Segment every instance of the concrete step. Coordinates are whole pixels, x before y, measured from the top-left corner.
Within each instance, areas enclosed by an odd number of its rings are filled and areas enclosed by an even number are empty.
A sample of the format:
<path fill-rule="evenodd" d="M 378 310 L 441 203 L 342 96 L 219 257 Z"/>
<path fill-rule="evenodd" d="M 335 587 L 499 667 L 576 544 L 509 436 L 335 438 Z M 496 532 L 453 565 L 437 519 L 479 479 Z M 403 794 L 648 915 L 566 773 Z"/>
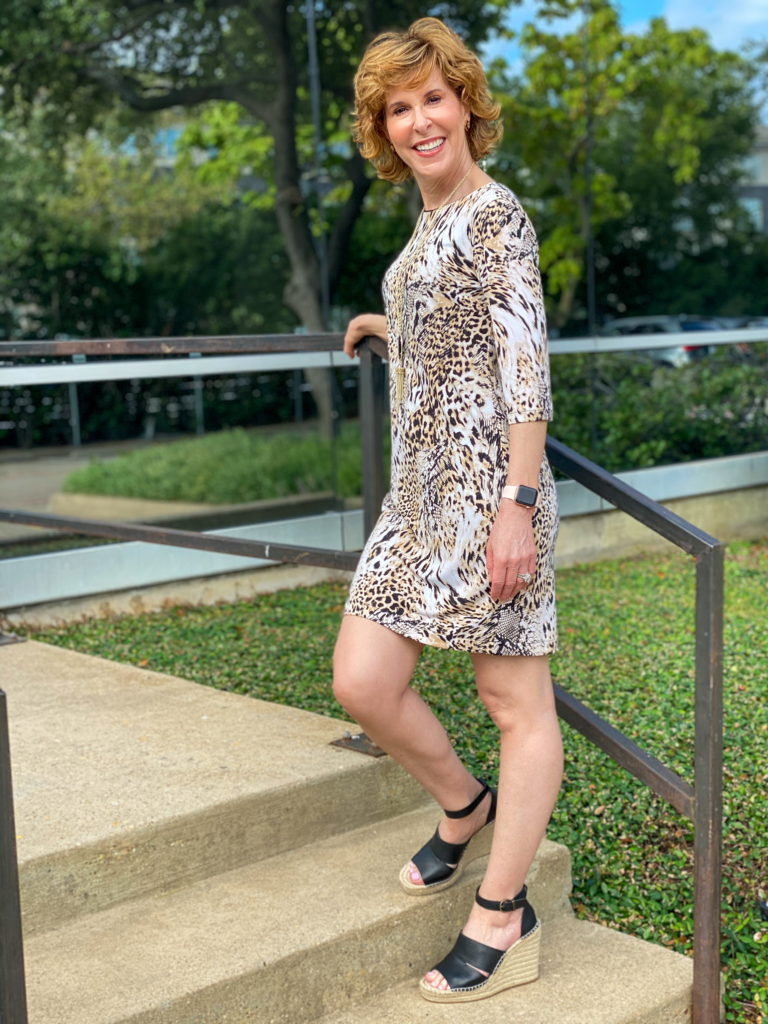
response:
<path fill-rule="evenodd" d="M 690 1024 L 692 981 L 692 961 L 676 953 L 598 925 L 564 916 L 543 924 L 541 973 L 537 982 L 514 988 L 490 998 L 453 1006 L 428 1002 L 419 995 L 417 972 L 409 979 L 346 1009 L 328 1012 L 317 1024 L 458 1024 L 505 1024 Z M 451 939 L 442 954 L 450 949 Z"/>
<path fill-rule="evenodd" d="M 428 1004 L 417 995 L 416 979 L 446 953 L 463 924 L 485 865 L 476 862 L 454 888 L 420 900 L 402 893 L 396 878 L 403 861 L 433 832 L 438 810 L 390 759 L 375 759 L 327 745 L 345 730 L 345 723 L 209 689 L 189 682 L 36 643 L 0 647 L 0 679 L 8 692 L 31 1024 L 351 1024 L 440 1023 L 460 1011 L 463 1024 L 530 1021 L 546 1024 L 677 1024 L 687 1019 L 691 982 L 690 960 L 573 918 L 569 905 L 570 863 L 567 849 L 545 841 L 529 875 L 530 896 L 543 922 L 544 965 L 539 982 L 460 1009 Z"/>
<path fill-rule="evenodd" d="M 424 899 L 405 895 L 396 880 L 400 866 L 434 828 L 434 812 L 430 807 L 312 844 L 166 893 L 123 903 L 30 939 L 26 947 L 30 1024 L 253 1024 L 300 1024 L 379 992 L 383 987 L 415 977 L 435 960 L 464 921 L 483 870 L 482 860 L 472 863 L 454 888 Z M 568 919 L 569 857 L 566 848 L 545 841 L 529 876 L 531 897 L 545 923 Z"/>
<path fill-rule="evenodd" d="M 0 647 L 0 679 L 7 692 L 24 928 L 28 936 L 129 899 L 190 882 L 423 806 L 424 792 L 388 758 L 374 758 L 328 745 L 350 728 L 348 723 L 216 690 L 165 675 L 34 642 Z"/>

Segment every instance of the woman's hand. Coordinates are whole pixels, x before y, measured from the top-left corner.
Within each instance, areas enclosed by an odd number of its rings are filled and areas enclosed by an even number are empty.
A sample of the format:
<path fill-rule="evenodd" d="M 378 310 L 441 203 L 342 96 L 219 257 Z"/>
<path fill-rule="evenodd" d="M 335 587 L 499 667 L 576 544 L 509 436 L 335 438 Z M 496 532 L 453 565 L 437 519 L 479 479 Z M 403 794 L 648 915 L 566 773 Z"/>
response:
<path fill-rule="evenodd" d="M 506 499 L 502 499 L 497 516 L 490 533 L 486 548 L 486 559 L 489 579 L 491 583 L 491 597 L 493 601 L 507 602 L 528 585 L 528 581 L 518 578 L 521 573 L 533 575 L 536 570 L 537 555 L 532 524 L 532 511 Z"/>
<path fill-rule="evenodd" d="M 372 335 L 380 336 L 385 342 L 388 338 L 386 317 L 378 314 L 365 313 L 357 316 L 349 322 L 344 338 L 343 351 L 350 359 L 355 357 L 357 344 L 365 337 Z"/>

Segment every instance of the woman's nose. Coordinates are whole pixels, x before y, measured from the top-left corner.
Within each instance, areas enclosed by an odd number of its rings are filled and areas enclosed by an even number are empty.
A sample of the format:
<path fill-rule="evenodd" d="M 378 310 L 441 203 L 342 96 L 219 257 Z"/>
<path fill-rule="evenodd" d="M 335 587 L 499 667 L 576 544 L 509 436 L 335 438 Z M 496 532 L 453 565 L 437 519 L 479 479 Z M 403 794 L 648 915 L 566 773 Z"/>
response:
<path fill-rule="evenodd" d="M 415 111 L 414 122 L 414 126 L 417 131 L 424 131 L 430 126 L 431 122 L 428 111 L 422 108 L 416 108 Z"/>

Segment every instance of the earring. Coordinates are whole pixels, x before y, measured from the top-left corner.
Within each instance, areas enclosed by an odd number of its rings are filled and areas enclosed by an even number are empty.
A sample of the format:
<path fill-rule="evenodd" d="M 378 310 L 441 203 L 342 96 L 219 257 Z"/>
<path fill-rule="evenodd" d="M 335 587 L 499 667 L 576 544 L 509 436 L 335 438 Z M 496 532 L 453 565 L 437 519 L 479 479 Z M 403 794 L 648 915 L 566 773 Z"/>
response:
<path fill-rule="evenodd" d="M 465 123 L 465 132 L 468 132 L 470 129 L 470 118 L 468 117 Z"/>

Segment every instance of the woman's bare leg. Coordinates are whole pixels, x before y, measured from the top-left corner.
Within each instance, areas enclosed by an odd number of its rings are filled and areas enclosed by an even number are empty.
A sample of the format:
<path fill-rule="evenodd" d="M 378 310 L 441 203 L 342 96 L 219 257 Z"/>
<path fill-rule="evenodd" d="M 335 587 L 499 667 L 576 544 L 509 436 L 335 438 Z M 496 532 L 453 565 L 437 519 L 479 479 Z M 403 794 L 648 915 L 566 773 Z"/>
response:
<path fill-rule="evenodd" d="M 473 658 L 479 693 L 500 732 L 501 748 L 497 813 L 491 853 L 479 894 L 491 901 L 511 899 L 521 890 L 528 870 L 543 837 L 560 787 L 563 764 L 562 744 L 547 657 L 512 657 L 474 654 Z M 474 903 L 464 933 L 470 938 L 499 949 L 506 949 L 521 936 L 522 910 L 506 913 L 491 912 Z M 427 982 L 437 988 L 449 987 L 438 972 L 432 970 L 426 977 Z"/>
<path fill-rule="evenodd" d="M 479 792 L 478 783 L 466 769 L 456 754 L 444 729 L 427 705 L 409 685 L 422 649 L 421 644 L 361 617 L 348 615 L 343 618 L 334 655 L 334 693 L 339 702 L 374 741 L 398 761 L 433 797 L 442 808 L 456 810 L 468 805 Z M 489 800 L 489 795 L 471 817 L 463 819 L 444 819 L 440 824 L 440 835 L 448 842 L 464 842 L 484 822 Z"/>

